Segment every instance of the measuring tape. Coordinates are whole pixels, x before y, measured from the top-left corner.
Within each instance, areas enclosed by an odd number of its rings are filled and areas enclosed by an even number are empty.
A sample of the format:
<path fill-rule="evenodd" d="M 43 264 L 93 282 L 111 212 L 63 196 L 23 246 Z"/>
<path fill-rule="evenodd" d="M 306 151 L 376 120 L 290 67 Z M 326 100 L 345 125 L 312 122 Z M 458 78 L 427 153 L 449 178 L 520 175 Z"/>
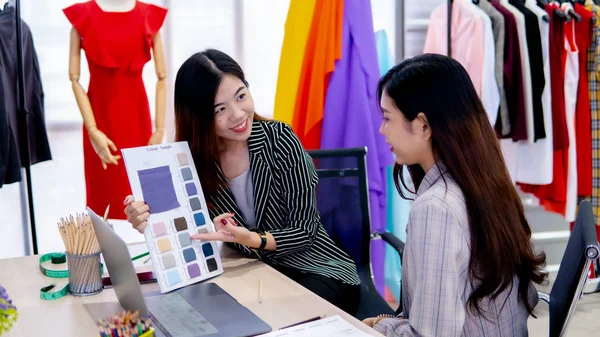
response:
<path fill-rule="evenodd" d="M 43 275 L 53 278 L 68 278 L 69 273 L 68 269 L 58 270 L 45 268 L 43 264 L 51 260 L 51 265 L 60 265 L 66 263 L 66 255 L 63 253 L 49 253 L 41 256 L 39 260 L 39 268 Z M 40 298 L 44 300 L 55 300 L 63 297 L 69 293 L 69 284 L 67 283 L 61 288 L 52 292 L 50 291 L 56 288 L 57 283 L 53 283 L 40 289 Z M 101 274 L 103 274 L 103 265 L 101 262 Z"/>
<path fill-rule="evenodd" d="M 68 269 L 60 270 L 49 269 L 45 268 L 43 264 L 49 261 L 54 265 L 60 265 L 66 263 L 66 255 L 63 253 L 49 253 L 41 256 L 39 260 L 39 267 L 42 274 L 48 277 L 55 278 L 68 278 Z M 44 287 L 40 289 L 40 298 L 44 300 L 55 300 L 63 297 L 68 294 L 69 288 L 69 284 L 67 283 L 61 288 L 52 292 L 50 291 L 56 287 L 57 283 L 51 283 L 53 284 Z"/>

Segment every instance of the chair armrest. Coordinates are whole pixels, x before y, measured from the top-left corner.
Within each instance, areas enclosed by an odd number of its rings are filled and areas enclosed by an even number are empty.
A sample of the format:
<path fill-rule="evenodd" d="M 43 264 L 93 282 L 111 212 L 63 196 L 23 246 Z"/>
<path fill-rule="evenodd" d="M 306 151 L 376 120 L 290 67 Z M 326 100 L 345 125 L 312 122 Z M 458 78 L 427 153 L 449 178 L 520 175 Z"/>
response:
<path fill-rule="evenodd" d="M 549 304 L 550 300 L 550 299 L 549 295 L 543 292 L 538 291 L 538 295 L 539 299 Z"/>
<path fill-rule="evenodd" d="M 372 233 L 372 238 L 376 238 L 379 237 L 384 241 L 395 249 L 398 253 L 399 254 L 400 260 L 402 260 L 403 252 L 405 244 L 401 240 L 391 233 L 386 231 L 382 233 L 376 232 Z"/>

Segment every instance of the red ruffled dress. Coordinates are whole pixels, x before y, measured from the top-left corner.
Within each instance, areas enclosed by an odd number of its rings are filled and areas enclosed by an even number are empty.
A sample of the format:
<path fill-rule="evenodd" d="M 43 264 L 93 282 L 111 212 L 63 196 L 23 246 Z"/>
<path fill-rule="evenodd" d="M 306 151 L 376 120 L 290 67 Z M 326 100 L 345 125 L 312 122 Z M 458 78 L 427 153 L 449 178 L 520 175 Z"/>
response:
<path fill-rule="evenodd" d="M 151 58 L 152 37 L 160 30 L 167 13 L 166 9 L 157 6 L 136 1 L 135 7 L 129 12 L 104 12 L 94 0 L 88 2 L 75 4 L 62 10 L 80 36 L 82 48 L 85 52 L 90 72 L 90 80 L 87 92 L 98 129 L 114 142 L 120 155 L 120 149 L 147 145 L 152 133 L 152 126 L 148 99 L 142 78 L 143 67 Z M 84 165 L 86 188 L 86 204 L 96 212 L 103 215 L 107 205 L 111 205 L 109 219 L 126 219 L 121 204 L 131 190 L 122 158 L 117 166 L 110 163 L 105 171 L 100 159 L 94 150 L 84 126 L 83 131 Z"/>

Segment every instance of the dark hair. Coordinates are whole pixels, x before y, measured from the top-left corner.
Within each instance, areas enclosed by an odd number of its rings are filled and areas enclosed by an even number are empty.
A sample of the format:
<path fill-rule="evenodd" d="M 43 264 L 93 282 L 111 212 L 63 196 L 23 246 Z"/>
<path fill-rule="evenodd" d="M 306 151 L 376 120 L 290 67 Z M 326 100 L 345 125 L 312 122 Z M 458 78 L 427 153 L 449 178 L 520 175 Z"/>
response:
<path fill-rule="evenodd" d="M 208 49 L 193 55 L 186 60 L 179 69 L 175 81 L 175 113 L 176 141 L 189 141 L 190 148 L 203 190 L 208 195 L 214 195 L 225 183 L 220 177 L 218 171 L 219 156 L 218 151 L 218 139 L 215 129 L 215 116 L 214 111 L 215 97 L 224 74 L 229 74 L 238 78 L 248 87 L 243 71 L 236 61 L 226 54 L 220 51 L 212 49 Z M 255 114 L 254 120 L 264 120 L 259 116 Z"/>
<path fill-rule="evenodd" d="M 482 313 L 480 302 L 489 295 L 493 300 L 510 286 L 511 292 L 515 275 L 519 280 L 518 293 L 528 312 L 532 314 L 533 309 L 528 300 L 530 281 L 540 284 L 544 282 L 548 274 L 543 271 L 546 258 L 544 253 L 535 254 L 530 241 L 531 230 L 525 217 L 522 203 L 506 168 L 496 135 L 468 74 L 459 62 L 442 55 L 424 54 L 404 61 L 388 71 L 381 79 L 378 86 L 378 96 L 380 100 L 384 90 L 408 121 L 413 121 L 421 111 L 427 118 L 432 134 L 432 146 L 435 158 L 446 166 L 448 172 L 460 187 L 464 195 L 468 212 L 471 241 L 471 253 L 469 267 L 469 276 L 474 289 L 468 300 L 468 307 Z M 419 165 L 409 165 L 407 168 L 417 191 L 426 173 Z M 401 189 L 400 183 L 408 190 L 402 174 L 402 166 L 397 164 L 394 168 L 394 180 L 398 191 L 403 198 L 408 199 Z"/>

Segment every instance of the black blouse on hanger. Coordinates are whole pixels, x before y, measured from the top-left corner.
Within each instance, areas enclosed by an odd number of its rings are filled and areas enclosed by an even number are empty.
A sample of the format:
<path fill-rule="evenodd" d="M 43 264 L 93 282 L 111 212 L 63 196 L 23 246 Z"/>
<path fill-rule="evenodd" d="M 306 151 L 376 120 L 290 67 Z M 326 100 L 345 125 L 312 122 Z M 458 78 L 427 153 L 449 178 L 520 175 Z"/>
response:
<path fill-rule="evenodd" d="M 19 130 L 19 117 L 26 118 L 18 115 L 17 64 L 15 9 L 7 3 L 0 13 L 0 185 L 13 183 L 21 180 L 21 169 L 24 157 L 27 153 L 26 142 L 22 140 Z M 44 96 L 37 56 L 29 26 L 22 21 L 22 43 L 25 97 L 25 111 L 30 114 L 28 127 L 29 149 L 30 164 L 34 164 L 52 159 L 45 125 L 44 106 Z"/>
<path fill-rule="evenodd" d="M 523 0 L 509 0 L 509 3 L 519 10 L 525 17 L 527 47 L 529 56 L 531 83 L 532 88 L 533 110 L 534 136 L 534 140 L 545 139 L 546 135 L 544 123 L 544 117 L 542 105 L 542 94 L 546 83 L 543 68 L 543 56 L 541 40 L 541 34 L 537 15 L 526 7 Z"/>

